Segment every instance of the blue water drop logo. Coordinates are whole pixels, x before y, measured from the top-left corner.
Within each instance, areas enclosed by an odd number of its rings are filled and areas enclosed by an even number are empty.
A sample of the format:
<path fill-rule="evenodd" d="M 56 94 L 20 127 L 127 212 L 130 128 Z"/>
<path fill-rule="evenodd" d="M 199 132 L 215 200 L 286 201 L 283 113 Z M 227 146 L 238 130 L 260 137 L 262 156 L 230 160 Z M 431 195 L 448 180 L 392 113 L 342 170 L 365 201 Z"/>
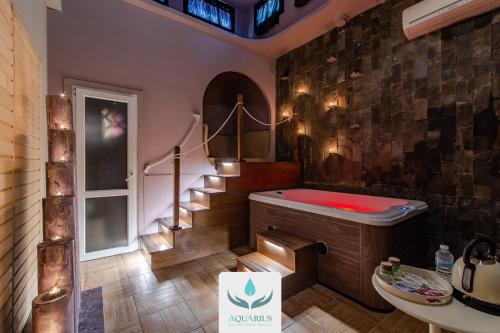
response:
<path fill-rule="evenodd" d="M 252 296 L 254 295 L 256 291 L 255 286 L 251 278 L 247 281 L 245 288 L 245 294 L 248 296 Z"/>

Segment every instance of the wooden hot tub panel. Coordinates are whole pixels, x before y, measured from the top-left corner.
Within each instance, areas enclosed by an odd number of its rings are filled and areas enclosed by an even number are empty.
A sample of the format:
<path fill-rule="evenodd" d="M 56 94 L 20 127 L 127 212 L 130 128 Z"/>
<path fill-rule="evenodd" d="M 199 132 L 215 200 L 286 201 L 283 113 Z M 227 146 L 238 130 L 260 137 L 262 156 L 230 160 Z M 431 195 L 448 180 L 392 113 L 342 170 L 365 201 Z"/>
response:
<path fill-rule="evenodd" d="M 266 231 L 271 226 L 283 231 L 314 241 L 322 241 L 328 245 L 328 254 L 317 256 L 318 278 L 319 282 L 352 298 L 369 307 L 380 310 L 386 310 L 392 308 L 375 291 L 371 284 L 371 277 L 375 268 L 382 260 L 386 260 L 388 256 L 398 256 L 404 264 L 419 265 L 420 263 L 415 259 L 422 256 L 417 244 L 421 244 L 419 235 L 422 229 L 422 223 L 416 223 L 415 219 L 421 219 L 421 215 L 389 227 L 380 227 L 358 223 L 274 205 L 254 201 L 250 201 L 250 245 L 255 249 L 255 235 Z"/>

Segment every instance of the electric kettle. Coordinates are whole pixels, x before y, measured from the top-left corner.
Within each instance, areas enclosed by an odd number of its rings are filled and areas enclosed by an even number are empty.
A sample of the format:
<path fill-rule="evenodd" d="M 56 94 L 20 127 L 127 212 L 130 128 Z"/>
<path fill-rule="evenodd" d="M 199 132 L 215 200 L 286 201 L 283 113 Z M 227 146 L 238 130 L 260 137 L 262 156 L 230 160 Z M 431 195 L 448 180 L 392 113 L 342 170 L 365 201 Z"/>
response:
<path fill-rule="evenodd" d="M 487 235 L 479 235 L 468 243 L 464 249 L 463 256 L 455 262 L 452 273 L 452 282 L 455 298 L 464 303 L 481 311 L 496 315 L 500 315 L 500 266 L 499 259 L 496 255 L 496 247 L 494 242 Z M 478 245 L 487 245 L 487 253 L 480 249 Z"/>

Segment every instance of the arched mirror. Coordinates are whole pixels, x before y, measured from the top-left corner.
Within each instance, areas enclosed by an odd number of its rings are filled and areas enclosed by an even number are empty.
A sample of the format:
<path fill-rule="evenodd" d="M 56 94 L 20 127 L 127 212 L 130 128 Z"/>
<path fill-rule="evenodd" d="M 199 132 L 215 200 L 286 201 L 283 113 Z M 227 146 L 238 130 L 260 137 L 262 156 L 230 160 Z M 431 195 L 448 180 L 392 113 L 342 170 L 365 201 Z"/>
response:
<path fill-rule="evenodd" d="M 271 123 L 270 107 L 265 96 L 255 83 L 245 75 L 234 72 L 224 72 L 215 77 L 209 84 L 205 92 L 203 102 L 203 117 L 204 127 L 203 132 L 204 140 L 212 136 L 221 126 L 231 113 L 237 102 L 238 94 L 242 95 L 245 108 L 251 113 L 253 117 L 264 123 Z M 270 127 L 260 124 L 246 114 L 243 118 L 244 123 L 242 157 L 246 159 L 266 159 L 270 151 Z M 222 159 L 237 158 L 237 116 L 236 111 L 224 127 L 206 146 L 206 150 L 208 158 Z"/>

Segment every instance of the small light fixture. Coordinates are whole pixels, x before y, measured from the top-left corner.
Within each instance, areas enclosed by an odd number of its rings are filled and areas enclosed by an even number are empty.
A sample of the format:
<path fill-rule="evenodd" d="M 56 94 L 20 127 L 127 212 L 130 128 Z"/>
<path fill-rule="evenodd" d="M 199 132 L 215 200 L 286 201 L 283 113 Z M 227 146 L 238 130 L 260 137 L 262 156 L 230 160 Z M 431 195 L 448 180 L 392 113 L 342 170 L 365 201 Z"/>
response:
<path fill-rule="evenodd" d="M 267 245 L 271 248 L 273 249 L 281 252 L 284 251 L 284 248 L 274 243 L 267 240 L 265 240 L 266 245 Z"/>
<path fill-rule="evenodd" d="M 305 135 L 306 133 L 306 126 L 304 122 L 298 122 L 297 127 L 297 133 L 300 135 Z"/>
<path fill-rule="evenodd" d="M 328 155 L 337 154 L 338 152 L 338 138 L 333 136 L 329 138 L 326 143 L 327 147 L 327 153 Z"/>
<path fill-rule="evenodd" d="M 289 79 L 289 71 L 288 69 L 284 71 L 283 75 L 281 75 L 279 79 L 282 81 L 288 81 Z"/>
<path fill-rule="evenodd" d="M 63 193 L 62 192 L 58 192 L 57 191 L 56 196 L 63 196 Z"/>
<path fill-rule="evenodd" d="M 51 296 L 49 297 L 57 298 L 61 292 L 61 289 L 59 287 L 55 286 L 51 288 L 48 292 L 48 294 Z"/>
<path fill-rule="evenodd" d="M 293 112 L 293 108 L 291 105 L 287 104 L 285 104 L 285 105 L 281 107 L 281 116 L 282 120 L 287 119 L 287 118 L 290 119 L 292 118 L 294 114 Z"/>
<path fill-rule="evenodd" d="M 159 247 L 159 251 L 163 251 L 168 249 L 168 248 L 165 244 L 161 244 Z"/>
<path fill-rule="evenodd" d="M 52 243 L 53 242 L 57 242 L 62 240 L 62 237 L 60 236 L 55 236 L 51 238 Z"/>
<path fill-rule="evenodd" d="M 307 88 L 308 87 L 303 84 L 301 85 L 297 88 L 297 94 L 300 95 L 306 94 L 308 90 Z"/>
<path fill-rule="evenodd" d="M 329 111 L 333 111 L 335 107 L 339 106 L 338 105 L 338 102 L 336 100 L 334 101 L 335 100 L 330 100 L 327 105 Z"/>
<path fill-rule="evenodd" d="M 231 162 L 222 162 L 222 165 L 226 167 L 234 166 L 233 165 L 233 163 Z"/>
<path fill-rule="evenodd" d="M 64 92 L 61 92 L 60 95 L 62 98 L 65 98 L 66 96 Z"/>

